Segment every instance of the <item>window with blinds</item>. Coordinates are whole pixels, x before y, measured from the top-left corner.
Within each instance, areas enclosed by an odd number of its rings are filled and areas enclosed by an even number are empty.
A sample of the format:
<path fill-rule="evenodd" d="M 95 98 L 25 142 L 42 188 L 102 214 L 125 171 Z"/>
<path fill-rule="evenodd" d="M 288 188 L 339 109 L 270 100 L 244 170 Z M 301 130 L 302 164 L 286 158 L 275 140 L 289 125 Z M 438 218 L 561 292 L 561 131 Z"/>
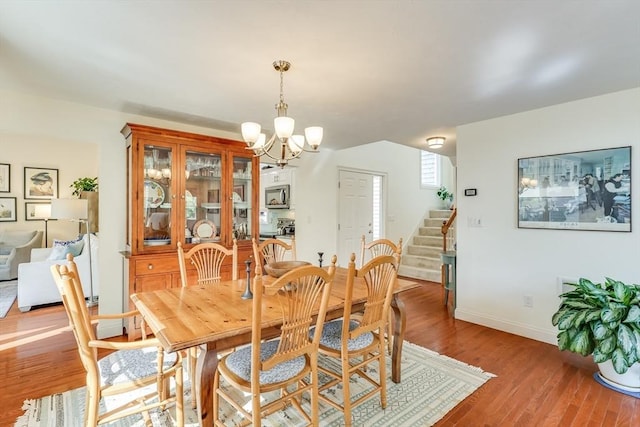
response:
<path fill-rule="evenodd" d="M 439 187 L 441 184 L 441 156 L 431 152 L 421 150 L 421 187 Z"/>

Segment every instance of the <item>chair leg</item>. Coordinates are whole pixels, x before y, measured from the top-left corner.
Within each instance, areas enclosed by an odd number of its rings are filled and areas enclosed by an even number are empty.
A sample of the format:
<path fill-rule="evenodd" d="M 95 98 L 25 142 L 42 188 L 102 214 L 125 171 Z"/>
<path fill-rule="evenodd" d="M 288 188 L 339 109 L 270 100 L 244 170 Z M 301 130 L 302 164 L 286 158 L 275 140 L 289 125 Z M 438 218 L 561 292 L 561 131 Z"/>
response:
<path fill-rule="evenodd" d="M 219 383 L 220 381 L 219 377 L 219 373 L 217 369 L 214 375 L 213 388 L 213 403 L 212 407 L 213 413 L 213 425 L 217 425 L 219 418 L 219 407 L 220 403 L 219 402 L 220 397 L 218 393 Z"/>
<path fill-rule="evenodd" d="M 184 427 L 184 384 L 183 371 L 182 367 L 179 367 L 176 372 L 175 378 L 176 388 L 176 421 L 177 427 Z"/>
<path fill-rule="evenodd" d="M 86 400 L 85 419 L 85 426 L 97 426 L 98 419 L 99 403 L 99 395 L 97 391 L 97 387 L 92 387 L 93 385 L 88 383 L 87 386 Z"/>
<path fill-rule="evenodd" d="M 387 329 L 386 334 L 387 332 L 387 349 L 390 356 L 392 354 L 393 346 L 393 315 L 392 310 L 389 310 L 389 314 L 388 318 Z"/>
<path fill-rule="evenodd" d="M 344 411 L 345 427 L 352 427 L 351 406 L 350 383 L 350 378 L 351 374 L 350 370 L 349 357 L 343 354 L 342 357 L 342 374 Z"/>
<path fill-rule="evenodd" d="M 196 380 L 196 376 L 197 354 L 197 347 L 193 347 L 188 349 L 188 358 L 189 372 L 191 384 L 191 408 L 196 410 L 197 406 Z"/>
<path fill-rule="evenodd" d="M 386 382 L 386 365 L 384 349 L 384 343 L 380 339 L 379 350 L 379 355 L 378 359 L 379 363 L 379 371 L 380 377 L 379 379 L 381 388 L 380 393 L 381 406 L 384 410 L 387 405 Z"/>

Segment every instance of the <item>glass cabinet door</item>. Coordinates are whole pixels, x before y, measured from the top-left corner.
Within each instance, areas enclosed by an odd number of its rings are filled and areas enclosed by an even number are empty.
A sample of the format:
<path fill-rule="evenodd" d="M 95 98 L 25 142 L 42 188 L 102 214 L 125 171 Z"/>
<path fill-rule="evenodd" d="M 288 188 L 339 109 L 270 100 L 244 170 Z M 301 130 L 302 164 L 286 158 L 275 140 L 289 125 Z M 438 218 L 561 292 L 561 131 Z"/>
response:
<path fill-rule="evenodd" d="M 173 152 L 172 148 L 154 145 L 144 145 L 144 186 L 142 202 L 143 206 L 143 215 L 142 215 L 144 235 L 143 243 L 145 247 L 154 246 L 170 245 L 172 233 L 171 225 L 172 211 L 172 202 L 174 198 L 172 187 L 172 164 Z"/>
<path fill-rule="evenodd" d="M 252 220 L 253 204 L 252 181 L 253 174 L 252 165 L 252 158 L 234 156 L 232 161 L 233 167 L 233 186 L 231 198 L 232 202 L 232 219 L 233 217 L 232 230 L 233 238 L 236 238 L 239 242 L 243 240 L 250 240 L 252 237 Z"/>
<path fill-rule="evenodd" d="M 205 153 L 188 150 L 185 153 L 185 175 L 184 214 L 185 224 L 181 224 L 184 228 L 184 243 L 219 242 L 221 238 L 221 233 L 225 219 L 224 212 L 222 181 L 223 167 L 221 155 L 213 153 Z"/>

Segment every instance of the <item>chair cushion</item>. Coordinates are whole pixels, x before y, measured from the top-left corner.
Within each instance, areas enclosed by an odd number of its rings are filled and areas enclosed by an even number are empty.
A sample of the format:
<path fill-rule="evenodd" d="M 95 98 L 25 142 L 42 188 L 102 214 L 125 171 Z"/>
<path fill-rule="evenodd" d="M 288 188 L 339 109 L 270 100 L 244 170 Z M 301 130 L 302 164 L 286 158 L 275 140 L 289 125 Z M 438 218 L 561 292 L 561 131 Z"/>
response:
<path fill-rule="evenodd" d="M 137 378 L 143 378 L 157 374 L 157 351 L 155 347 L 147 347 L 149 348 L 130 350 L 120 350 L 110 354 L 98 361 L 102 385 L 112 385 L 131 381 Z M 176 361 L 176 353 L 165 353 L 163 363 L 165 369 L 170 368 Z"/>
<path fill-rule="evenodd" d="M 324 324 L 320 341 L 320 345 L 329 348 L 337 350 L 341 350 L 343 319 L 338 319 Z M 373 343 L 373 334 L 369 332 L 360 335 L 354 339 L 348 339 L 348 351 L 354 351 L 365 348 Z M 351 331 L 357 328 L 358 322 L 351 320 L 349 326 L 349 330 Z M 310 333 L 311 339 L 314 336 L 315 328 L 311 328 Z"/>
<path fill-rule="evenodd" d="M 305 368 L 305 356 L 301 356 L 279 364 L 267 371 L 260 371 L 260 384 L 272 384 L 285 381 L 299 374 Z M 246 346 L 232 353 L 225 358 L 222 363 L 226 363 L 228 369 L 246 381 L 250 383 L 251 373 L 251 352 L 252 346 Z M 265 342 L 261 344 L 261 361 L 266 360 L 276 353 L 279 342 L 279 340 Z"/>

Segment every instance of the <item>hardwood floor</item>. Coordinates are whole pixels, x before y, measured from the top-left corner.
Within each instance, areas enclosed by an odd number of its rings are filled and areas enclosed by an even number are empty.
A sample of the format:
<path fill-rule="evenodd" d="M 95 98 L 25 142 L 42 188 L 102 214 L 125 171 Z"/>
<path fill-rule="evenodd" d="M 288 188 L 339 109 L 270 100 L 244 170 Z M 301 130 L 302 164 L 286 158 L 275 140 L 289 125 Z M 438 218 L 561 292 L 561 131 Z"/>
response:
<path fill-rule="evenodd" d="M 640 400 L 610 390 L 596 383 L 591 376 L 597 369 L 591 359 L 560 351 L 554 346 L 450 318 L 442 303 L 440 285 L 424 281 L 422 287 L 404 293 L 402 297 L 408 312 L 406 339 L 412 342 L 486 370 L 497 375 L 445 416 L 436 426 L 640 426 Z M 6 318 L 0 321 L 0 426 L 11 426 L 21 413 L 22 401 L 75 388 L 84 385 L 84 376 L 73 337 L 67 326 L 68 322 L 62 306 L 40 308 L 22 314 L 14 304 Z"/>

